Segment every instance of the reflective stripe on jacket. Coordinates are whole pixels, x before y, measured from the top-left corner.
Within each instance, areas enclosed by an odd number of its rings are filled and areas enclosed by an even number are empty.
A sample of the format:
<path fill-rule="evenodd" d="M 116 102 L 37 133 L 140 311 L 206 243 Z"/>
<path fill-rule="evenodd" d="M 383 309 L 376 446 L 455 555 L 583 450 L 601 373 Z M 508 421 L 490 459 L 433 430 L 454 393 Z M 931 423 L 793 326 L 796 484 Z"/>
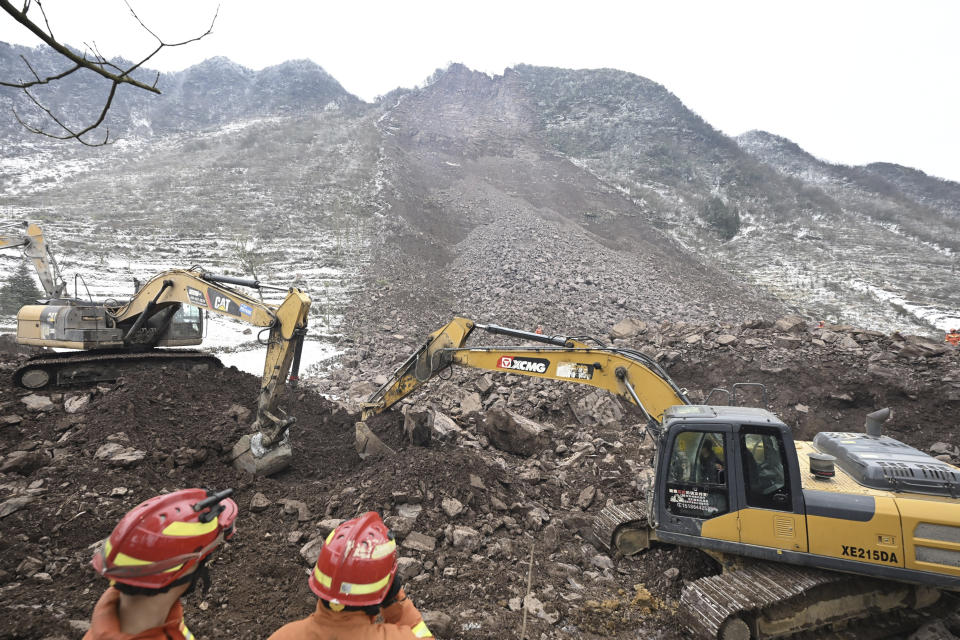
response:
<path fill-rule="evenodd" d="M 95 606 L 91 621 L 91 627 L 83 637 L 83 640 L 194 640 L 194 636 L 185 625 L 183 618 L 183 608 L 179 601 L 172 607 L 163 626 L 151 628 L 136 634 L 128 634 L 120 631 L 120 623 L 117 612 L 120 595 L 119 591 L 111 586 L 100 598 Z"/>
<path fill-rule="evenodd" d="M 348 611 L 334 612 L 324 607 L 322 602 L 318 601 L 316 611 L 307 618 L 286 624 L 271 635 L 268 640 L 329 640 L 349 638 L 351 640 L 418 640 L 433 637 L 416 608 L 401 589 L 397 602 L 383 609 L 381 613 L 385 622 L 377 623 L 374 618 L 361 611 Z"/>

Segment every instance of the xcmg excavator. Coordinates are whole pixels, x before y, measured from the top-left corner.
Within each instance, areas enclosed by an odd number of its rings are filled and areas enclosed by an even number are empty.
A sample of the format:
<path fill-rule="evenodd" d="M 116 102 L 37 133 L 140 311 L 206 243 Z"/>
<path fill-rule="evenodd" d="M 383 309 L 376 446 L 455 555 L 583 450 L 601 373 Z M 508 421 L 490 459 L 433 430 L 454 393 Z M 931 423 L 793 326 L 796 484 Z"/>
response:
<path fill-rule="evenodd" d="M 640 408 L 655 446 L 653 473 L 641 501 L 604 508 L 595 518 L 593 529 L 599 544 L 615 553 L 636 554 L 659 542 L 698 548 L 719 560 L 724 573 L 694 581 L 684 588 L 681 605 L 687 627 L 699 637 L 725 639 L 776 638 L 884 611 L 932 606 L 947 591 L 960 591 L 960 470 L 879 432 L 889 409 L 868 415 L 868 433 L 834 432 L 818 434 L 812 442 L 794 441 L 789 427 L 765 408 L 735 406 L 736 386 L 732 406 L 693 405 L 658 363 L 636 350 L 606 346 L 590 339 L 543 335 L 457 318 L 436 332 L 394 372 L 389 381 L 368 399 L 361 420 L 383 412 L 451 365 L 578 383 L 603 388 Z M 544 346 L 463 347 L 474 328 L 539 343 Z M 357 424 L 358 449 L 373 435 L 362 421 Z"/>
<path fill-rule="evenodd" d="M 198 267 L 163 272 L 146 282 L 129 301 L 86 301 L 66 296 L 66 288 L 38 226 L 29 224 L 24 238 L 4 246 L 25 246 L 25 256 L 33 258 L 49 299 L 42 304 L 22 306 L 17 315 L 17 343 L 27 345 L 78 350 L 74 352 L 44 353 L 31 358 L 13 372 L 14 383 L 31 390 L 111 380 L 142 366 L 170 364 L 220 366 L 219 359 L 198 351 L 156 348 L 199 345 L 203 338 L 203 309 L 263 328 L 267 349 L 253 434 L 244 436 L 233 449 L 234 466 L 251 473 L 269 475 L 287 467 L 292 454 L 288 435 L 295 418 L 280 414 L 277 403 L 292 366 L 292 378 L 297 374 L 311 300 L 305 292 L 297 288 L 274 287 L 252 280 L 209 273 Z M 286 297 L 280 305 L 267 304 L 226 285 L 287 291 Z"/>

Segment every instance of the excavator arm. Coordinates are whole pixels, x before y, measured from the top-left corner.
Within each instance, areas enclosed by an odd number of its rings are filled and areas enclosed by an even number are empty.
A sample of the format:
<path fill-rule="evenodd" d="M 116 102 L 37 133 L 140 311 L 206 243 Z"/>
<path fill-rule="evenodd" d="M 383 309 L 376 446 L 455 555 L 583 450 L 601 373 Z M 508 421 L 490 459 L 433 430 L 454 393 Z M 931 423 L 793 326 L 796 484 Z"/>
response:
<path fill-rule="evenodd" d="M 658 432 L 666 409 L 671 406 L 689 404 L 684 391 L 677 386 L 655 360 L 635 350 L 604 346 L 597 342 L 596 347 L 578 339 L 561 336 L 550 336 L 492 325 L 482 325 L 458 316 L 445 326 L 431 334 L 425 343 L 394 371 L 389 380 L 367 400 L 361 416 L 361 421 L 385 411 L 451 365 L 578 383 L 604 389 L 639 407 L 644 413 L 651 431 Z M 475 329 L 541 343 L 546 346 L 502 346 L 465 348 L 464 344 Z"/>
<path fill-rule="evenodd" d="M 20 228 L 0 228 L 0 249 L 16 247 L 20 248 L 23 255 L 33 262 L 44 290 L 45 294 L 48 298 L 57 299 L 64 298 L 66 294 L 66 283 L 63 279 L 52 253 L 46 244 L 42 231 L 38 225 L 24 223 Z"/>
<path fill-rule="evenodd" d="M 257 281 L 207 273 L 201 270 L 174 270 L 157 275 L 143 286 L 131 301 L 125 305 L 108 310 L 118 325 L 125 326 L 124 343 L 135 343 L 142 338 L 145 323 L 152 316 L 174 305 L 187 304 L 258 326 L 269 332 L 267 340 L 267 351 L 258 399 L 257 417 L 253 425 L 256 434 L 242 438 L 234 448 L 233 457 L 238 468 L 257 474 L 268 475 L 287 466 L 291 452 L 286 435 L 296 418 L 278 415 L 277 402 L 294 360 L 298 359 L 307 327 L 307 319 L 311 301 L 305 292 L 296 288 L 288 288 L 286 299 L 278 306 L 270 305 L 224 285 L 234 284 L 256 288 L 272 288 Z"/>

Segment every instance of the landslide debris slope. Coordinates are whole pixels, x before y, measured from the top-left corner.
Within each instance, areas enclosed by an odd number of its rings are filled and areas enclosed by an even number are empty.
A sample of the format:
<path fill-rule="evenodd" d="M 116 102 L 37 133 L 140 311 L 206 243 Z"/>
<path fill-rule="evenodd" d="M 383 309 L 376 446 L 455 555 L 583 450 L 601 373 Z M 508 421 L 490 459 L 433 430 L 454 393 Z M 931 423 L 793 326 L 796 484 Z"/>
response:
<path fill-rule="evenodd" d="M 543 327 L 575 333 L 600 331 L 624 314 L 653 319 L 712 316 L 733 321 L 785 309 L 774 299 L 723 272 L 709 259 L 690 251 L 651 224 L 641 207 L 549 145 L 538 128 L 538 106 L 516 72 L 495 79 L 454 64 L 427 88 L 398 96 L 377 123 L 384 136 L 385 211 L 383 241 L 373 246 L 367 288 L 369 295 L 356 319 L 356 336 L 363 336 L 367 325 L 393 324 L 399 333 L 436 328 L 453 314 L 468 315 L 480 321 Z"/>
<path fill-rule="evenodd" d="M 681 638 L 685 612 L 677 608 L 683 584 L 719 570 L 698 551 L 661 546 L 635 559 L 610 558 L 591 539 L 590 520 L 606 503 L 641 499 L 652 451 L 641 435 L 642 419 L 632 408 L 591 389 L 468 371 L 431 384 L 404 407 L 408 414 L 430 409 L 436 418 L 429 443 L 416 446 L 405 440 L 400 410 L 376 418 L 370 425 L 397 454 L 361 462 L 353 449 L 353 423 L 358 417 L 309 388 L 289 391 L 281 405 L 298 419 L 292 469 L 269 479 L 248 477 L 231 469 L 227 455 L 234 440 L 248 429 L 259 380 L 231 368 L 210 372 L 155 370 L 109 384 L 54 393 L 32 393 L 10 387 L 8 374 L 21 358 L 7 337 L 0 364 L 0 638 L 79 638 L 104 583 L 88 568 L 92 551 L 127 509 L 159 492 L 187 486 L 234 487 L 241 512 L 237 535 L 214 562 L 212 590 L 186 599 L 186 615 L 192 630 L 203 637 L 253 639 L 311 611 L 316 601 L 306 584 L 309 568 L 326 533 L 341 520 L 371 509 L 381 512 L 398 536 L 403 580 L 439 638 L 498 638 L 518 632 L 526 605 L 531 638 Z M 956 463 L 955 417 L 960 406 L 960 352 L 923 339 L 831 326 L 817 330 L 794 318 L 771 323 L 632 322 L 626 331 L 610 329 L 620 342 L 657 356 L 694 399 L 703 399 L 716 384 L 744 380 L 766 383 L 772 408 L 804 438 L 821 429 L 861 431 L 865 413 L 881 405 L 894 409 L 886 432 Z M 361 359 L 330 377 L 344 388 L 371 380 L 370 361 Z M 521 424 L 527 440 L 502 438 Z M 955 625 L 948 609 L 939 625 Z M 819 637 L 848 637 L 834 630 Z"/>

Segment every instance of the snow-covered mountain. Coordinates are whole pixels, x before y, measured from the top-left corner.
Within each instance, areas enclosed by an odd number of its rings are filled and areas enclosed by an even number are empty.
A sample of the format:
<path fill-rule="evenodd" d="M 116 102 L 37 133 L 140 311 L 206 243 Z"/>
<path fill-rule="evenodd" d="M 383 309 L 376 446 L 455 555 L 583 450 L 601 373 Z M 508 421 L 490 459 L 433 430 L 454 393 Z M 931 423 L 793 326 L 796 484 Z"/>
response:
<path fill-rule="evenodd" d="M 933 335 L 960 320 L 960 293 L 955 286 L 960 246 L 960 185 L 893 164 L 841 167 L 819 161 L 788 140 L 759 131 L 731 139 L 711 127 L 660 84 L 619 70 L 568 70 L 520 65 L 494 77 L 455 64 L 433 76 L 426 87 L 394 91 L 373 105 L 361 102 L 312 62 L 294 61 L 255 73 L 220 57 L 161 79 L 162 96 L 124 94 L 111 114 L 115 146 L 90 150 L 74 144 L 53 145 L 24 133 L 12 119 L 0 124 L 4 151 L 0 156 L 0 218 L 39 220 L 53 229 L 62 260 L 86 267 L 202 262 L 236 268 L 231 256 L 237 237 L 260 240 L 271 270 L 286 277 L 305 271 L 315 289 L 328 292 L 333 316 L 361 300 L 368 312 L 427 324 L 420 301 L 443 302 L 444 313 L 493 308 L 488 318 L 533 305 L 541 316 L 563 321 L 571 308 L 580 308 L 585 331 L 620 316 L 749 318 L 789 307 L 815 319 Z M 57 88 L 48 98 L 63 111 L 90 109 L 96 99 L 79 84 Z M 1 68 L 9 68 L 23 49 L 0 44 Z M 335 257 L 343 279 L 312 270 Z M 0 255 L 0 278 L 16 263 L 9 252 Z M 489 263 L 503 265 L 500 276 L 474 268 Z M 475 279 L 497 281 L 492 294 Z"/>
<path fill-rule="evenodd" d="M 175 132 L 203 130 L 240 119 L 272 115 L 306 113 L 324 109 L 358 107 L 362 102 L 345 91 L 339 83 L 316 64 L 305 60 L 290 61 L 254 72 L 223 57 L 216 57 L 177 73 L 158 73 L 145 68 L 133 74 L 148 84 L 156 83 L 160 96 L 128 86 L 121 86 L 101 130 L 109 130 L 112 139 L 134 136 L 164 135 Z M 87 70 L 81 70 L 60 81 L 31 90 L 43 104 L 72 125 L 93 123 L 102 108 L 110 84 Z M 34 49 L 0 42 L 0 70 L 5 80 L 16 81 L 32 76 L 20 57 L 25 58 L 41 75 L 65 70 L 70 65 L 57 54 L 43 47 Z M 9 114 L 13 108 L 28 122 L 57 131 L 19 90 L 0 87 L 0 110 Z M 11 117 L 0 120 L 0 138 L 8 152 L 36 140 Z"/>

